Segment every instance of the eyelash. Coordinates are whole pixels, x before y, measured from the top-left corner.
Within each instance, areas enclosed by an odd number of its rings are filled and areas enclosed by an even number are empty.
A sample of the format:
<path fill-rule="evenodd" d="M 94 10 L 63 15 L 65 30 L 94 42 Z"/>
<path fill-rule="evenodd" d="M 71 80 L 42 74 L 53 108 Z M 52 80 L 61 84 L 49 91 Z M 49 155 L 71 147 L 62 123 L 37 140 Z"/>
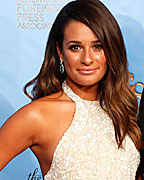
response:
<path fill-rule="evenodd" d="M 78 45 L 72 45 L 68 48 L 71 50 L 76 51 L 74 50 L 79 50 L 80 48 L 80 46 Z M 101 44 L 97 44 L 92 47 L 98 50 L 101 50 L 102 49 L 102 45 Z"/>
<path fill-rule="evenodd" d="M 102 45 L 101 44 L 97 44 L 93 46 L 95 47 L 93 48 L 98 49 L 102 49 Z"/>
<path fill-rule="evenodd" d="M 72 45 L 68 48 L 71 50 L 78 50 L 79 47 L 80 49 L 79 45 Z"/>

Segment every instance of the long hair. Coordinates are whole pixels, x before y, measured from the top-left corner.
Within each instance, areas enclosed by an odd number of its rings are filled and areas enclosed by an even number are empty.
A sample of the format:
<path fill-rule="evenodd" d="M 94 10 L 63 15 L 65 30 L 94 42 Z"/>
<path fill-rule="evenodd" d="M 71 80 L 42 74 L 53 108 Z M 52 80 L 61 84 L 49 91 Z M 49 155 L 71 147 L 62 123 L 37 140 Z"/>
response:
<path fill-rule="evenodd" d="M 131 90 L 129 86 L 129 78 L 128 65 L 123 37 L 122 36 L 120 28 L 115 19 L 108 9 L 105 7 L 103 3 L 98 0 L 77 0 L 68 3 L 60 12 L 56 18 L 50 31 L 45 53 L 45 57 L 41 69 L 39 73 L 34 79 L 27 83 L 24 89 L 25 94 L 33 100 L 35 100 L 41 97 L 60 91 L 62 88 L 62 83 L 66 77 L 66 73 L 62 74 L 60 73 L 59 68 L 60 63 L 58 55 L 56 48 L 56 44 L 58 44 L 61 51 L 63 48 L 64 30 L 66 25 L 72 20 L 76 20 L 81 22 L 88 26 L 95 34 L 101 42 L 107 61 L 108 70 L 105 76 L 99 83 L 100 103 L 102 108 L 107 112 L 111 119 L 112 119 L 115 131 L 115 136 L 118 147 L 122 147 L 122 143 L 126 135 L 130 137 L 138 150 L 140 147 L 141 141 L 141 137 L 140 130 L 137 124 L 137 101 L 135 96 Z M 33 84 L 32 98 L 28 93 L 26 88 Z"/>

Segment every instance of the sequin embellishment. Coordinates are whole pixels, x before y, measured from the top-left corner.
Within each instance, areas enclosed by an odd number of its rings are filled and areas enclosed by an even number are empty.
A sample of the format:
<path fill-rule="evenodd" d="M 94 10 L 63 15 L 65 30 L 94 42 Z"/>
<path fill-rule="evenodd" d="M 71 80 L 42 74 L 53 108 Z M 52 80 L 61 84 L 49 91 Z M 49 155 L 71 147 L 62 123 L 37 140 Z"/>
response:
<path fill-rule="evenodd" d="M 130 138 L 126 136 L 124 144 L 124 149 L 118 149 L 117 144 L 115 139 L 114 130 L 113 126 L 112 121 L 109 117 L 106 112 L 104 112 L 100 106 L 99 101 L 91 101 L 85 100 L 81 98 L 73 92 L 69 86 L 64 81 L 63 86 L 64 92 L 75 102 L 76 108 L 73 120 L 71 124 L 60 141 L 54 153 L 52 162 L 51 167 L 47 174 L 45 175 L 44 180 L 135 180 L 136 171 L 139 164 L 140 158 L 139 152 L 136 150 L 135 146 Z"/>

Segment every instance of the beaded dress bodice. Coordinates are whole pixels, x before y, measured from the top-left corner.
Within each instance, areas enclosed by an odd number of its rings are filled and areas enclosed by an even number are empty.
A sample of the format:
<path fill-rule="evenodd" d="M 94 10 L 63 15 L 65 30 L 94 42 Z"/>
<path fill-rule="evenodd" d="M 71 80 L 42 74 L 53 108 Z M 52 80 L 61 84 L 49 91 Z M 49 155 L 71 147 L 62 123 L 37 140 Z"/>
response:
<path fill-rule="evenodd" d="M 114 128 L 111 120 L 107 114 L 101 107 L 99 101 L 91 101 L 85 100 L 81 98 L 73 92 L 69 86 L 64 81 L 63 86 L 64 91 L 75 103 L 76 107 L 74 116 L 70 126 L 64 134 L 57 147 L 54 153 L 52 162 L 51 167 L 47 174 L 45 175 L 44 180 L 135 180 L 136 171 L 139 163 L 140 158 L 139 153 L 136 149 L 134 144 L 130 138 L 127 135 L 123 144 L 124 148 L 118 148 L 115 138 Z"/>

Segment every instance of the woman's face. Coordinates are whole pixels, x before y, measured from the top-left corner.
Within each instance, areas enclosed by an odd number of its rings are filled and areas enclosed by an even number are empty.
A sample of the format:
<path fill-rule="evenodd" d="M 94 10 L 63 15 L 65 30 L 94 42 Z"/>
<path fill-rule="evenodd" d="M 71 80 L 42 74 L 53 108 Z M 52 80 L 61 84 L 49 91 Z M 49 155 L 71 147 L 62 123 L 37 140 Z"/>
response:
<path fill-rule="evenodd" d="M 89 27 L 82 23 L 78 21 L 74 20 L 71 20 L 66 26 L 64 30 L 63 51 L 62 49 L 62 53 L 57 45 L 57 48 L 59 56 L 63 60 L 67 76 L 66 80 L 72 83 L 73 82 L 83 86 L 97 85 L 99 81 L 103 78 L 106 72 L 107 68 L 106 59 L 102 46 L 100 42 L 94 33 Z"/>

